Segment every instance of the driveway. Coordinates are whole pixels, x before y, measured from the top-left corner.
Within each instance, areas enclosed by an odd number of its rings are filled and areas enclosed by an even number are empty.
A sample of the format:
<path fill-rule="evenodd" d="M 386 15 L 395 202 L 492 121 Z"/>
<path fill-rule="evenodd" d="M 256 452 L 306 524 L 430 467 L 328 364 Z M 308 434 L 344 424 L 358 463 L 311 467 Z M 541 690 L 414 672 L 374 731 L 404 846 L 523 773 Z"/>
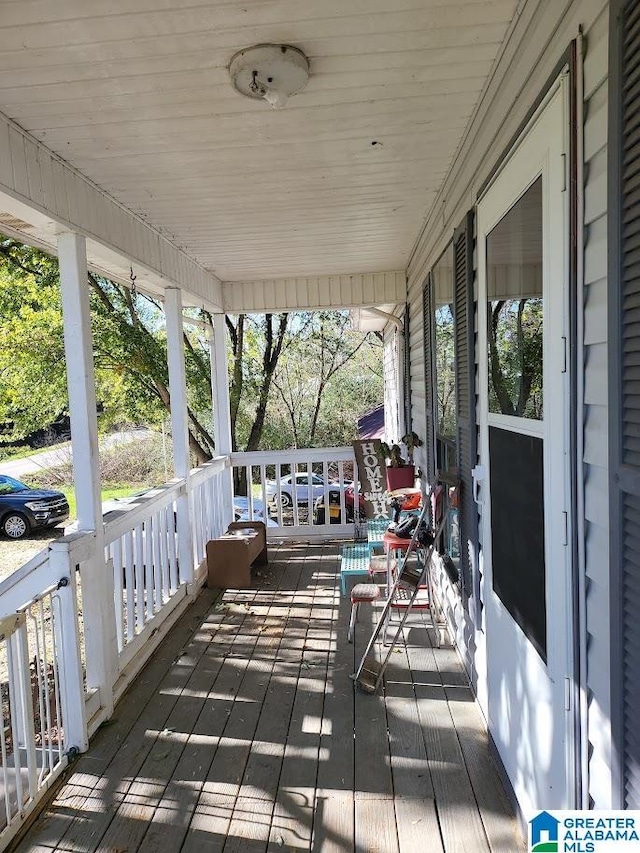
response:
<path fill-rule="evenodd" d="M 5 578 L 45 548 L 51 541 L 64 535 L 65 523 L 57 526 L 34 531 L 26 538 L 18 541 L 10 540 L 0 534 L 0 580 Z M 71 454 L 71 442 L 57 445 L 50 450 L 19 459 L 0 463 L 0 473 L 19 478 L 28 478 L 28 475 L 54 466 Z M 137 429 L 112 433 L 100 438 L 100 447 L 103 448 L 139 440 L 150 436 L 153 431 L 146 429 Z"/>
<path fill-rule="evenodd" d="M 19 478 L 53 467 L 66 461 L 72 456 L 71 442 L 65 442 L 54 447 L 49 450 L 14 460 L 5 461 L 0 463 L 0 473 Z M 100 438 L 100 448 L 104 449 L 119 444 L 123 444 L 147 438 L 153 434 L 149 429 L 142 428 L 130 430 L 115 432 Z"/>

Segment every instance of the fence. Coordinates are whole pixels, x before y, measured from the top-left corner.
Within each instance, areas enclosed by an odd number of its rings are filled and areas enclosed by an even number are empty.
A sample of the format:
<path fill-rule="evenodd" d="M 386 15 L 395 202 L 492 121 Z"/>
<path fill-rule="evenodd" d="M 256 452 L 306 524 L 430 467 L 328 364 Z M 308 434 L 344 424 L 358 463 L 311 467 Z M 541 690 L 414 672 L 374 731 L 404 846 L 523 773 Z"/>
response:
<path fill-rule="evenodd" d="M 351 447 L 283 451 L 266 451 L 232 454 L 231 461 L 234 472 L 234 507 L 249 519 L 264 520 L 268 527 L 267 533 L 270 538 L 331 538 L 354 537 L 360 515 L 360 504 L 355 457 Z"/>
<path fill-rule="evenodd" d="M 87 747 L 87 737 L 84 709 L 85 695 L 83 686 L 74 571 L 70 572 L 63 545 L 41 553 L 0 585 L 0 601 L 5 615 L 0 620 L 0 691 L 1 701 L 0 748 L 2 771 L 0 778 L 0 843 L 6 844 L 20 828 L 23 822 L 68 763 L 69 756 Z"/>
<path fill-rule="evenodd" d="M 207 539 L 220 533 L 232 519 L 229 460 L 216 459 L 191 474 L 188 480 L 176 480 L 125 504 L 121 510 L 106 517 L 103 531 L 79 531 L 50 543 L 49 547 L 0 584 L 0 691 L 2 718 L 0 726 L 0 849 L 7 845 L 76 752 L 86 750 L 90 736 L 111 713 L 115 703 L 196 593 L 198 584 L 195 572 Z"/>
<path fill-rule="evenodd" d="M 352 448 L 333 448 L 318 450 L 247 453 L 214 459 L 188 475 L 125 503 L 106 517 L 102 531 L 78 531 L 50 543 L 48 548 L 0 584 L 0 691 L 2 719 L 0 725 L 0 849 L 8 844 L 74 754 L 86 750 L 90 736 L 112 712 L 114 704 L 198 591 L 207 541 L 222 534 L 235 515 L 265 520 L 272 538 L 353 537 L 358 522 L 360 501 Z M 246 485 L 244 500 L 233 498 L 232 479 Z"/>

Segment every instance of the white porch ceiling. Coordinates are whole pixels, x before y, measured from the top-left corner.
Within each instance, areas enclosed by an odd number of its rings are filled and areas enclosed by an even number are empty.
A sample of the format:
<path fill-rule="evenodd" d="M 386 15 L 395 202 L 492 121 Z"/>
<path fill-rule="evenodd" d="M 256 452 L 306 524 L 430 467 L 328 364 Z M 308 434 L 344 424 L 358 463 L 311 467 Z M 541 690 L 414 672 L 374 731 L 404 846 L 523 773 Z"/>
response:
<path fill-rule="evenodd" d="M 55 0 L 2 0 L 0 16 L 0 110 L 113 197 L 156 228 L 217 277 L 230 282 L 305 276 L 321 276 L 403 269 L 508 32 L 519 0 L 468 0 L 454 4 L 445 0 L 232 0 Z M 236 51 L 260 42 L 290 43 L 309 57 L 311 74 L 307 87 L 279 111 L 236 94 L 229 81 L 226 67 Z"/>

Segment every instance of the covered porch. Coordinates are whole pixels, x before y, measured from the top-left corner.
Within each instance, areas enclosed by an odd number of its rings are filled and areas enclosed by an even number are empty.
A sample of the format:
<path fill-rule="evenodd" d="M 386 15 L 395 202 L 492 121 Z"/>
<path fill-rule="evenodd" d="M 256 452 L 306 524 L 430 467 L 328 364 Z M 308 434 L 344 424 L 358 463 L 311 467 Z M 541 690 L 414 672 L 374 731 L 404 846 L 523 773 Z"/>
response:
<path fill-rule="evenodd" d="M 377 851 L 389 853 L 472 851 L 476 853 L 525 849 L 488 750 L 486 729 L 455 650 L 446 642 L 438 649 L 420 617 L 414 615 L 388 670 L 382 696 L 354 692 L 351 675 L 368 637 L 373 613 L 368 609 L 357 624 L 354 644 L 346 642 L 349 602 L 339 590 L 340 545 L 334 544 L 284 544 L 271 547 L 269 567 L 257 574 L 251 590 L 201 591 L 121 700 L 112 719 L 94 736 L 89 751 L 71 764 L 55 796 L 19 846 L 19 851 L 172 850 L 262 851 L 266 850 Z"/>
<path fill-rule="evenodd" d="M 635 706 L 637 629 L 624 596 L 640 560 L 623 567 L 623 534 L 636 542 L 637 494 L 623 494 L 611 461 L 622 448 L 622 389 L 609 384 L 622 373 L 620 233 L 622 169 L 609 156 L 624 140 L 621 115 L 622 63 L 608 52 L 615 39 L 629 46 L 628 68 L 637 70 L 637 5 L 629 0 L 463 0 L 378 0 L 351 8 L 337 0 L 246 3 L 115 0 L 106 11 L 97 0 L 60 0 L 60 7 L 28 0 L 7 5 L 0 41 L 0 231 L 59 257 L 79 527 L 0 584 L 0 664 L 3 702 L 0 848 L 10 844 L 64 773 L 68 779 L 22 849 L 112 850 L 254 849 L 414 850 L 477 851 L 518 849 L 514 823 L 488 755 L 487 722 L 520 814 L 536 808 L 607 808 L 638 803 Z M 384 410 L 389 442 L 413 429 L 425 441 L 415 460 L 430 487 L 443 469 L 460 468 L 460 566 L 457 575 L 440 559 L 435 580 L 453 645 L 434 650 L 421 624 L 410 628 L 380 697 L 355 694 L 349 677 L 367 631 L 360 623 L 353 648 L 346 644 L 347 604 L 338 597 L 336 540 L 361 538 L 363 526 L 348 522 L 343 485 L 358 478 L 350 447 L 237 453 L 231 428 L 225 319 L 228 315 L 349 309 L 362 329 L 375 321 L 384 341 Z M 117 517 L 102 518 L 88 271 L 157 298 L 165 313 L 174 477 Z M 488 307 L 514 292 L 495 288 L 486 249 L 494 233 L 494 261 L 517 286 L 530 280 L 504 265 L 519 246 L 510 227 L 493 233 L 540 178 L 544 184 L 521 210 L 523 271 L 544 257 L 542 357 L 545 400 L 532 418 L 491 410 Z M 315 524 L 296 498 L 270 529 L 273 568 L 251 592 L 226 592 L 221 606 L 203 588 L 205 543 L 223 534 L 234 517 L 234 468 L 246 471 L 248 516 L 267 503 L 267 480 L 300 474 L 339 484 L 341 525 Z M 211 345 L 214 459 L 191 469 L 183 328 L 199 311 Z M 240 97 L 229 73 L 238 53 L 267 44 L 308 59 L 309 83 L 274 113 L 267 97 Z M 526 532 L 543 530 L 548 553 L 508 550 L 497 519 L 513 532 L 512 480 L 520 508 L 534 492 L 510 474 L 528 440 L 543 521 L 520 512 Z M 628 198 L 636 202 L 637 101 L 628 107 L 629 150 L 635 152 Z M 637 487 L 637 429 L 633 426 L 631 464 L 621 481 Z M 526 622 L 514 591 L 538 606 Z M 638 397 L 631 346 L 629 398 Z M 521 450 L 495 449 L 505 432 Z M 448 425 L 437 391 L 444 389 L 450 402 Z M 529 226 L 533 207 L 540 213 L 536 240 Z M 535 598 L 518 580 L 537 578 Z M 452 287 L 437 287 L 441 270 Z"/>

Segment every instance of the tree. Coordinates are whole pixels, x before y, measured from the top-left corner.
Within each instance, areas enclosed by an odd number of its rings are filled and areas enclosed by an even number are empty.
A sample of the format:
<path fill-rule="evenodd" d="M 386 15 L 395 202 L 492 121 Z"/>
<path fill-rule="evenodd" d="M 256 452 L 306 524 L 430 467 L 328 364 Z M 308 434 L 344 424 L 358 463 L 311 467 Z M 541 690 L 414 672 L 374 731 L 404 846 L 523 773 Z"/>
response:
<path fill-rule="evenodd" d="M 269 314 L 249 317 L 246 313 L 238 315 L 234 321 L 229 315 L 225 319 L 231 342 L 232 363 L 230 391 L 230 412 L 233 449 L 238 450 L 243 413 L 249 423 L 245 449 L 250 451 L 259 449 L 264 429 L 268 402 L 275 372 L 285 341 L 289 315 L 285 313 L 277 315 Z M 246 406 L 243 412 L 242 403 Z"/>
<path fill-rule="evenodd" d="M 5 426 L 5 436 L 9 439 L 21 438 L 33 431 L 45 427 L 68 410 L 62 316 L 57 259 L 5 237 L 0 242 L 0 334 L 5 343 L 0 354 L 0 376 L 3 380 L 0 395 L 0 420 Z M 150 298 L 89 272 L 88 279 L 91 301 L 97 401 L 104 426 L 120 420 L 156 422 L 170 410 L 165 333 L 161 306 Z M 190 448 L 200 463 L 212 457 L 213 440 L 193 405 L 188 407 Z M 186 361 L 189 375 L 203 377 L 203 356 L 185 333 Z M 210 407 L 210 385 L 201 380 L 197 396 L 208 396 Z"/>
<path fill-rule="evenodd" d="M 230 415 L 234 450 L 280 449 L 292 446 L 345 443 L 354 436 L 356 417 L 382 399 L 381 341 L 373 335 L 364 336 L 348 329 L 348 313 L 318 313 L 247 315 L 226 318 L 230 347 Z M 0 238 L 0 335 L 5 344 L 0 353 L 0 419 L 6 439 L 20 438 L 51 423 L 68 410 L 62 316 L 57 259 L 8 238 Z M 89 282 L 97 397 L 101 427 L 123 422 L 160 423 L 170 409 L 165 321 L 161 302 L 89 272 Z M 208 342 L 198 328 L 186 324 L 184 335 L 190 449 L 198 462 L 207 461 L 215 451 L 211 430 L 211 384 Z"/>
<path fill-rule="evenodd" d="M 541 299 L 535 298 L 518 299 L 493 301 L 489 306 L 489 374 L 490 410 L 512 416 L 542 419 L 543 321 L 543 304 Z"/>
<path fill-rule="evenodd" d="M 382 398 L 381 341 L 375 335 L 359 333 L 351 330 L 348 312 L 315 312 L 299 316 L 293 339 L 280 362 L 274 381 L 284 413 L 288 419 L 294 446 L 316 447 L 319 443 L 341 444 L 350 441 L 355 435 L 356 418 Z M 341 417 L 345 412 L 349 424 L 344 425 Z M 367 380 L 372 387 L 364 387 Z"/>
<path fill-rule="evenodd" d="M 453 310 L 451 304 L 445 304 L 438 307 L 435 312 L 436 368 L 437 400 L 437 432 L 440 437 L 455 438 L 457 426 L 457 408 L 455 378 L 455 350 Z"/>

